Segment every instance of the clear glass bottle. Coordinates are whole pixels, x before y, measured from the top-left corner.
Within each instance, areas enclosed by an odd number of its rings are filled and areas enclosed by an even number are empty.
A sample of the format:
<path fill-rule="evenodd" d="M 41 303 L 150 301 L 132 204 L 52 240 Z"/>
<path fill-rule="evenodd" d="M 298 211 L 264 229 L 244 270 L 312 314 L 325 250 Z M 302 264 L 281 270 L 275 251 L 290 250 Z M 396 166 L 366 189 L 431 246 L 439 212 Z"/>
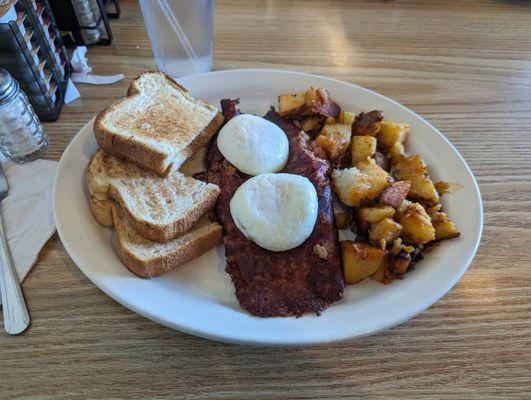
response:
<path fill-rule="evenodd" d="M 6 70 L 0 69 L 0 150 L 6 157 L 15 162 L 22 163 L 40 158 L 46 151 L 48 147 L 47 136 L 39 120 L 25 94 L 20 88 L 18 83 Z"/>
<path fill-rule="evenodd" d="M 83 27 L 94 26 L 96 25 L 99 19 L 99 14 L 97 18 L 95 14 L 94 14 L 89 0 L 71 0 L 72 5 L 78 21 L 79 25 Z M 87 45 L 97 43 L 101 40 L 101 32 L 96 28 L 92 29 L 82 28 L 80 33 L 84 41 Z"/>

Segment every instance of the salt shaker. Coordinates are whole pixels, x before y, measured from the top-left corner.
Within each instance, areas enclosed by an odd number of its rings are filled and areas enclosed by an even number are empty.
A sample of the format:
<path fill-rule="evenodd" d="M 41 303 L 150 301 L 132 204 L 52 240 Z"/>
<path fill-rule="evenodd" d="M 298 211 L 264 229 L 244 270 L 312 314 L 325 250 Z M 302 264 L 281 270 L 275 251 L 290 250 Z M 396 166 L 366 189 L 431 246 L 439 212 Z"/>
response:
<path fill-rule="evenodd" d="M 35 160 L 44 154 L 48 147 L 47 136 L 39 120 L 25 94 L 20 88 L 18 83 L 5 69 L 0 69 L 0 151 L 7 157 L 15 162 L 22 163 Z"/>

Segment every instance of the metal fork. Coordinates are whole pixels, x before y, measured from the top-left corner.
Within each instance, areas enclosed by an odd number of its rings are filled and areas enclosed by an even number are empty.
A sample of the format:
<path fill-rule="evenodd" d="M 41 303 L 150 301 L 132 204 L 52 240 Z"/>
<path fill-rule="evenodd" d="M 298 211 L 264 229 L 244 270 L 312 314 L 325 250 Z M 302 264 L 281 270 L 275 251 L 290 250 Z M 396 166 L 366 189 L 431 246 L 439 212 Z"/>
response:
<path fill-rule="evenodd" d="M 0 239 L 1 243 L 0 250 L 0 289 L 3 309 L 4 327 L 7 333 L 12 334 L 17 334 L 23 332 L 29 325 L 30 319 L 15 269 L 12 259 L 6 236 L 4 231 L 3 222 L 0 214 Z M 2 167 L 0 165 L 0 202 L 7 197 L 9 187 Z"/>

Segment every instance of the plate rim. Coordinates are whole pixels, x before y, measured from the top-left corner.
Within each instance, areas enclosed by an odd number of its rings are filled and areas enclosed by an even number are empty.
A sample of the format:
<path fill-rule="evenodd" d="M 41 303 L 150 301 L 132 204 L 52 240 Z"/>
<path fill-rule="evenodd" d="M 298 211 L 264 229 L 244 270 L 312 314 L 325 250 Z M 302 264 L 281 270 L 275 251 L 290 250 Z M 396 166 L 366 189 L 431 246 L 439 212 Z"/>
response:
<path fill-rule="evenodd" d="M 126 300 L 120 297 L 108 287 L 104 281 L 85 271 L 86 268 L 78 258 L 77 252 L 71 247 L 71 243 L 65 235 L 61 224 L 57 217 L 57 194 L 58 180 L 62 162 L 75 141 L 81 137 L 81 133 L 94 121 L 95 116 L 90 120 L 74 135 L 61 155 L 54 177 L 52 191 L 53 212 L 58 234 L 65 249 L 69 256 L 84 275 L 97 287 L 114 300 L 132 311 L 166 327 L 207 339 L 236 344 L 278 347 L 297 347 L 317 345 L 325 343 L 342 342 L 372 335 L 392 328 L 405 322 L 424 311 L 437 302 L 453 288 L 469 267 L 477 253 L 483 232 L 484 218 L 483 204 L 480 190 L 476 179 L 466 160 L 447 138 L 429 122 L 412 110 L 398 102 L 382 94 L 355 84 L 338 79 L 320 75 L 288 70 L 260 68 L 248 68 L 246 69 L 233 69 L 213 71 L 185 76 L 176 79 L 179 83 L 180 79 L 196 79 L 202 76 L 247 73 L 276 73 L 300 76 L 333 82 L 353 88 L 359 91 L 369 93 L 395 105 L 405 112 L 411 114 L 429 127 L 432 131 L 436 132 L 462 163 L 473 184 L 473 190 L 478 208 L 478 227 L 472 250 L 466 260 L 463 261 L 462 266 L 443 289 L 418 306 L 414 307 L 401 318 L 388 324 L 384 324 L 378 328 L 368 330 L 359 334 L 343 334 L 330 339 L 295 341 L 284 341 L 280 340 L 266 341 L 214 333 L 208 330 L 198 330 L 173 322 L 165 320 L 148 310 L 140 309 Z"/>

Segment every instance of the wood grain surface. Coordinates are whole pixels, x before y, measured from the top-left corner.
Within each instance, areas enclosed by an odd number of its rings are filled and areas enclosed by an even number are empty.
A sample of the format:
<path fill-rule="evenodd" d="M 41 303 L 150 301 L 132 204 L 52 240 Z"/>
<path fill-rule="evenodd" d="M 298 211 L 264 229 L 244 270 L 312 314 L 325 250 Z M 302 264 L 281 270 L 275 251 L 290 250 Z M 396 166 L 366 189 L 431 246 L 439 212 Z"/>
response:
<path fill-rule="evenodd" d="M 398 0 L 394 1 L 221 1 L 216 1 L 215 44 L 215 69 L 266 67 L 312 72 L 353 82 L 398 100 L 429 120 L 447 136 L 466 159 L 479 181 L 484 203 L 485 227 L 479 252 L 466 274 L 439 302 L 407 323 L 375 336 L 345 343 L 303 349 L 264 349 L 221 344 L 167 329 L 131 312 L 102 293 L 75 266 L 56 235 L 48 242 L 23 286 L 32 319 L 31 328 L 18 338 L 0 334 L 0 398 L 42 399 L 255 398 L 369 398 L 378 396 L 412 398 L 531 398 L 531 160 L 531 2 L 491 0 L 477 1 Z M 126 92 L 129 77 L 156 67 L 136 0 L 122 1 L 123 16 L 111 24 L 115 37 L 112 46 L 91 46 L 88 57 L 96 74 L 124 73 L 128 79 L 107 87 L 78 86 L 83 98 L 64 107 L 58 122 L 45 124 L 52 141 L 48 159 L 58 159 L 73 136 L 93 115 Z"/>

